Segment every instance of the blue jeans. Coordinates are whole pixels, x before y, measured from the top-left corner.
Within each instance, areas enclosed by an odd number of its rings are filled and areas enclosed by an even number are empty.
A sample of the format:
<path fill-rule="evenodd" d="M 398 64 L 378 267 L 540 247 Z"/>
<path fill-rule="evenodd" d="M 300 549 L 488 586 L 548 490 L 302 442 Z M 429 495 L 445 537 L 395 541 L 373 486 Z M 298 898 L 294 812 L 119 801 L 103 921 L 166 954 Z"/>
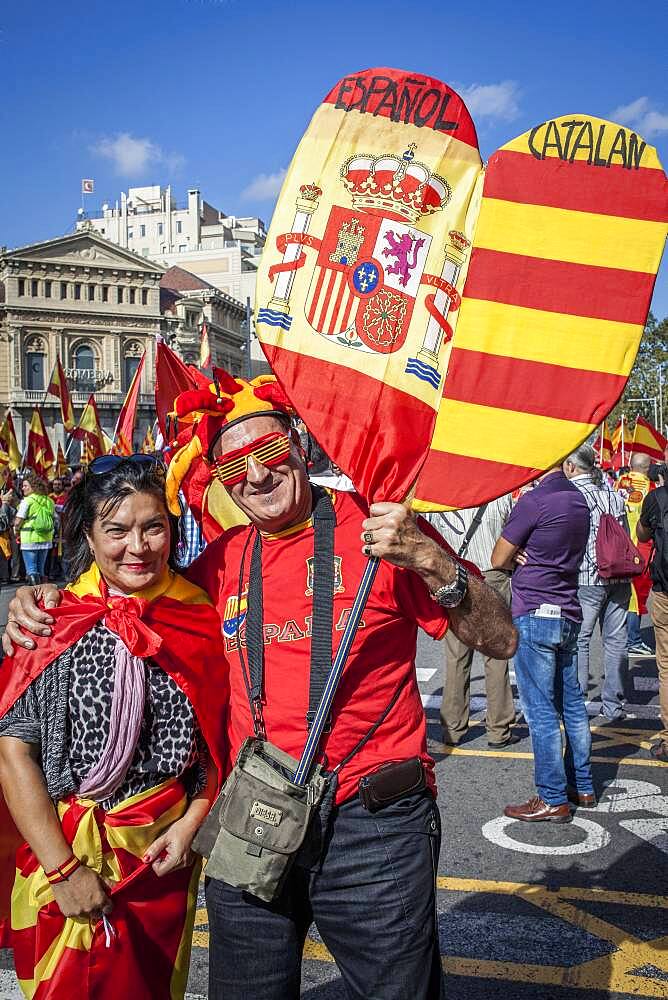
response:
<path fill-rule="evenodd" d="M 627 640 L 628 648 L 638 645 L 642 640 L 640 628 L 641 628 L 641 619 L 638 613 L 629 611 L 627 614 L 627 632 L 628 636 Z"/>
<path fill-rule="evenodd" d="M 30 549 L 22 548 L 22 553 L 27 576 L 43 576 L 49 549 Z"/>
<path fill-rule="evenodd" d="M 437 805 L 429 791 L 411 795 L 371 815 L 355 797 L 334 809 L 324 836 L 311 830 L 306 840 L 318 839 L 307 867 L 294 863 L 279 898 L 270 904 L 215 879 L 206 879 L 206 897 L 210 929 L 209 1000 L 299 1000 L 302 952 L 309 926 L 313 921 L 340 969 L 348 1000 L 365 1000 L 372 997 L 387 1000 L 441 1000 L 441 968 L 436 921 L 435 882 L 440 842 L 440 823 Z"/>
<path fill-rule="evenodd" d="M 579 683 L 585 697 L 588 691 L 590 642 L 597 620 L 600 626 L 603 649 L 603 680 L 601 698 L 603 715 L 610 719 L 623 718 L 628 669 L 627 638 L 627 612 L 631 588 L 628 582 L 598 586 L 579 586 L 578 599 L 584 615 L 577 642 L 578 668 Z"/>
<path fill-rule="evenodd" d="M 577 643 L 579 624 L 566 619 L 538 618 L 535 612 L 513 618 L 519 633 L 519 643 L 515 658 L 515 673 L 521 705 L 529 727 L 533 747 L 536 789 L 542 800 L 551 805 L 567 803 L 566 785 L 574 786 L 579 793 L 594 793 L 590 761 L 591 737 L 584 697 L 578 681 L 577 668 Z M 561 719 L 565 730 L 565 755 L 562 744 Z"/>

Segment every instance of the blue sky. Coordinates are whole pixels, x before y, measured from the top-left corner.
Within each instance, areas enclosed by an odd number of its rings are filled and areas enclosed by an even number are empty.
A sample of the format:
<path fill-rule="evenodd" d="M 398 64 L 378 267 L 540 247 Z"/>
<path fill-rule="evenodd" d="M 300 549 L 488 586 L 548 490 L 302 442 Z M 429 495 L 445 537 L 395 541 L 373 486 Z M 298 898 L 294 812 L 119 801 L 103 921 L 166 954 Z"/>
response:
<path fill-rule="evenodd" d="M 0 243 L 12 247 L 71 231 L 79 204 L 81 177 L 95 178 L 96 191 L 89 204 L 113 201 L 131 184 L 172 183 L 178 198 L 197 185 L 206 199 L 229 214 L 258 214 L 268 222 L 281 176 L 318 102 L 341 76 L 366 66 L 392 66 L 436 76 L 464 94 L 477 126 L 483 157 L 540 121 L 563 114 L 588 113 L 608 119 L 615 111 L 659 149 L 664 165 L 668 164 L 668 95 L 665 77 L 667 8 L 657 0 L 621 3 L 616 0 L 550 3 L 389 0 L 374 4 L 257 0 L 68 0 L 5 4 L 0 17 L 0 134 L 3 138 L 0 165 Z M 664 259 L 652 306 L 658 318 L 668 315 L 668 265 Z"/>

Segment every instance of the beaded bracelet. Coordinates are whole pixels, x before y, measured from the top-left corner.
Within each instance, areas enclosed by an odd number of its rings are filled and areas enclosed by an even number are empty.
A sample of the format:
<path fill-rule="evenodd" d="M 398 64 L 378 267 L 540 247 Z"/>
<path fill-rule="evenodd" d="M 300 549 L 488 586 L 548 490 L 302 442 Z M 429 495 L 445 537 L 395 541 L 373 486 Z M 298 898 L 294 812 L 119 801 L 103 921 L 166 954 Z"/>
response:
<path fill-rule="evenodd" d="M 73 853 L 68 860 L 51 871 L 44 873 L 47 880 L 50 884 L 57 884 L 67 880 L 81 865 L 80 861 Z"/>

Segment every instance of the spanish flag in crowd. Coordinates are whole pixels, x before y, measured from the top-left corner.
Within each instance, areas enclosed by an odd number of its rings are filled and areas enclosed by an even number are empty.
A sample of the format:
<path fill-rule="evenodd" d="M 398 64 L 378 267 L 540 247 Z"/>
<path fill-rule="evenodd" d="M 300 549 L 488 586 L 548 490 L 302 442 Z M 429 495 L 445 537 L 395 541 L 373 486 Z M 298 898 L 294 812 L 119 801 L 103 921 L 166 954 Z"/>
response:
<path fill-rule="evenodd" d="M 10 412 L 7 412 L 6 416 L 0 427 L 0 449 L 7 454 L 9 471 L 14 472 L 20 468 L 21 464 L 21 453 L 18 444 L 12 417 Z"/>
<path fill-rule="evenodd" d="M 664 452 L 668 443 L 667 439 L 645 419 L 640 414 L 637 418 L 632 442 L 629 449 L 629 453 L 641 453 L 649 455 L 653 461 L 664 462 Z"/>
<path fill-rule="evenodd" d="M 57 356 L 47 389 L 47 393 L 57 397 L 60 401 L 63 424 L 67 434 L 71 434 L 75 427 L 75 422 L 74 413 L 68 386 L 59 356 Z"/>
<path fill-rule="evenodd" d="M 500 148 L 483 171 L 473 122 L 461 98 L 444 82 L 383 67 L 349 75 L 337 83 L 317 110 L 287 172 L 258 271 L 255 326 L 266 357 L 288 397 L 314 436 L 368 500 L 401 500 L 413 491 L 415 508 L 424 510 L 475 506 L 529 482 L 593 433 L 623 393 L 642 335 L 667 230 L 668 184 L 655 149 L 627 128 L 583 114 L 548 120 Z"/>
<path fill-rule="evenodd" d="M 145 454 L 154 454 L 157 449 L 155 438 L 152 429 L 148 426 L 140 451 Z"/>
<path fill-rule="evenodd" d="M 67 476 L 69 469 L 60 441 L 57 447 L 57 452 L 54 473 L 55 477 L 61 478 Z"/>
<path fill-rule="evenodd" d="M 104 433 L 101 427 L 94 394 L 91 394 L 81 416 L 78 424 L 73 432 L 73 437 L 82 442 L 82 462 L 90 463 L 94 458 L 106 454 L 108 450 Z"/>
<path fill-rule="evenodd" d="M 613 453 L 620 451 L 621 447 L 627 443 L 624 436 L 625 424 L 624 417 L 622 417 L 617 424 L 612 433 L 612 437 L 611 437 Z"/>
<path fill-rule="evenodd" d="M 205 320 L 202 324 L 200 343 L 199 364 L 200 369 L 208 369 L 211 365 L 211 352 L 208 328 Z"/>
<path fill-rule="evenodd" d="M 133 440 L 142 375 L 146 354 L 146 350 L 142 355 L 130 385 L 118 418 L 115 430 L 113 448 L 114 454 L 130 456 L 133 452 Z"/>
<path fill-rule="evenodd" d="M 41 413 L 38 409 L 34 409 L 28 431 L 27 444 L 23 462 L 23 466 L 36 472 L 44 478 L 50 478 L 52 469 L 55 463 L 55 457 Z"/>
<path fill-rule="evenodd" d="M 610 465 L 613 455 L 613 445 L 607 421 L 603 421 L 598 435 L 594 442 L 593 447 L 597 454 L 601 467 L 606 467 Z"/>

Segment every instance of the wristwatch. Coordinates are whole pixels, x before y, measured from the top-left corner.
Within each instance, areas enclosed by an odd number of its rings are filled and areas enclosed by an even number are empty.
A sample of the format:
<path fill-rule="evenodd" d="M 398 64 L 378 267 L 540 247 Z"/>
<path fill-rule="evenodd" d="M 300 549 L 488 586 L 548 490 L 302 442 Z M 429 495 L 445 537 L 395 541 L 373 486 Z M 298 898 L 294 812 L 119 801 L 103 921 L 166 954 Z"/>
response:
<path fill-rule="evenodd" d="M 446 608 L 453 608 L 458 606 L 462 601 L 466 595 L 468 588 L 468 573 L 465 567 L 460 563 L 456 562 L 456 575 L 454 581 L 441 587 L 435 592 L 431 593 L 432 599 L 440 605 Z"/>

